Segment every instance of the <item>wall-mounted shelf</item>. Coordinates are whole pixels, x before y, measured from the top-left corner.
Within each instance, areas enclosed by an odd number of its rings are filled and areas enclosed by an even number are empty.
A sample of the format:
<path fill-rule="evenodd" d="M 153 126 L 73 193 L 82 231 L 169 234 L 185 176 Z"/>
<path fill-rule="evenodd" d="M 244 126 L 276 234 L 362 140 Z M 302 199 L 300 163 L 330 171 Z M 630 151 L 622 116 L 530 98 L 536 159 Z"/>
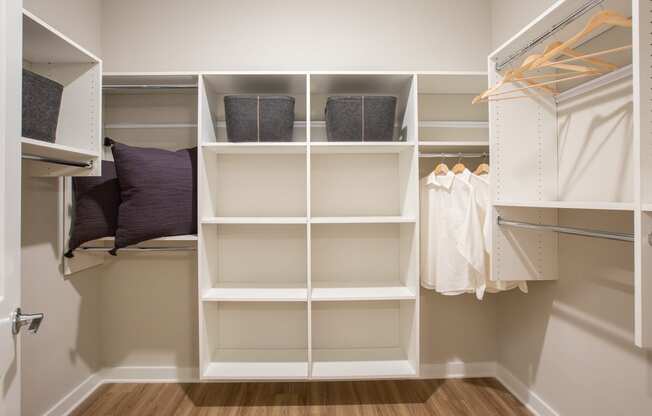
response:
<path fill-rule="evenodd" d="M 309 221 L 313 224 L 386 224 L 409 223 L 416 223 L 416 217 L 406 216 L 358 216 L 356 217 L 312 217 Z"/>
<path fill-rule="evenodd" d="M 100 106 L 101 98 L 101 60 L 69 38 L 28 11 L 23 10 L 23 68 L 55 81 L 63 85 L 61 104 L 55 137 L 55 143 L 47 143 L 27 138 L 22 139 L 22 154 L 48 159 L 55 159 L 65 162 L 91 162 L 90 168 L 67 166 L 63 164 L 36 162 L 30 162 L 29 169 L 32 176 L 96 176 L 100 174 L 101 136 Z"/>

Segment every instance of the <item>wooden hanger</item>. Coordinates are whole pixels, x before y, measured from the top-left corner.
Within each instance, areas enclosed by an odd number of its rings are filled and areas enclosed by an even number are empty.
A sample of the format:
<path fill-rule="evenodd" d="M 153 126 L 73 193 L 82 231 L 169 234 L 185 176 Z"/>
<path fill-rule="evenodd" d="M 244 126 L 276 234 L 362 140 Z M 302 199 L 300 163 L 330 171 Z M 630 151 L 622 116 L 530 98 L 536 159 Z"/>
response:
<path fill-rule="evenodd" d="M 524 78 L 524 74 L 528 71 L 544 67 L 557 67 L 571 61 L 583 60 L 603 69 L 612 68 L 611 64 L 597 60 L 588 59 L 604 54 L 611 53 L 628 48 L 624 47 L 590 54 L 579 55 L 572 48 L 580 39 L 604 25 L 627 27 L 632 27 L 631 18 L 627 18 L 614 11 L 605 10 L 592 17 L 583 30 L 579 32 L 565 42 L 556 42 L 552 44 L 541 54 L 535 54 L 526 58 L 518 69 L 508 70 L 502 80 L 495 86 L 487 90 L 473 99 L 472 103 L 486 102 L 492 96 L 505 84 L 515 82 L 520 78 L 528 84 L 528 89 L 533 88 L 551 90 L 550 83 L 535 83 Z M 580 72 L 587 77 L 591 70 L 600 72 L 597 68 L 575 67 L 565 67 L 564 69 Z M 551 60 L 560 55 L 575 55 L 568 59 L 557 61 Z M 570 77 L 561 79 L 560 81 L 574 79 Z"/>
<path fill-rule="evenodd" d="M 433 172 L 437 176 L 441 176 L 446 175 L 449 171 L 448 166 L 444 163 L 443 159 L 441 162 L 437 164 Z"/>
<path fill-rule="evenodd" d="M 480 102 L 484 102 L 489 101 L 493 97 L 500 96 L 512 93 L 520 92 L 528 90 L 535 88 L 539 88 L 543 86 L 547 86 L 563 82 L 586 77 L 592 76 L 596 76 L 602 73 L 598 71 L 588 71 L 586 72 L 559 79 L 555 79 L 551 81 L 536 83 L 529 85 L 525 87 L 516 88 L 505 91 L 494 93 L 487 96 L 488 97 L 479 101 Z M 527 97 L 527 95 L 523 95 L 518 98 Z M 556 93 L 556 91 L 552 94 Z"/>
<path fill-rule="evenodd" d="M 489 164 L 483 161 L 484 162 L 480 163 L 474 172 L 473 171 L 474 175 L 478 176 L 486 174 L 489 174 L 489 170 L 490 168 Z M 485 153 L 485 160 L 487 155 Z"/>
<path fill-rule="evenodd" d="M 586 57 L 586 55 L 578 52 L 568 47 L 561 49 L 561 56 L 565 56 L 577 60 L 585 62 L 592 65 L 605 71 L 612 71 L 618 69 L 617 65 L 604 61 L 600 59 L 590 57 Z M 556 41 L 548 45 L 545 49 L 544 54 L 548 53 L 554 49 L 562 46 L 562 42 Z M 558 65 L 561 62 L 557 61 Z"/>
<path fill-rule="evenodd" d="M 460 153 L 457 163 L 453 166 L 452 171 L 455 175 L 462 173 L 466 168 L 464 164 L 462 162 L 462 156 Z"/>
<path fill-rule="evenodd" d="M 584 29 L 577 33 L 566 41 L 551 49 L 532 62 L 530 69 L 536 69 L 542 65 L 550 62 L 555 58 L 565 52 L 565 50 L 572 49 L 579 40 L 598 29 L 604 25 L 625 27 L 632 28 L 632 20 L 612 10 L 606 10 L 598 13 L 590 19 Z"/>

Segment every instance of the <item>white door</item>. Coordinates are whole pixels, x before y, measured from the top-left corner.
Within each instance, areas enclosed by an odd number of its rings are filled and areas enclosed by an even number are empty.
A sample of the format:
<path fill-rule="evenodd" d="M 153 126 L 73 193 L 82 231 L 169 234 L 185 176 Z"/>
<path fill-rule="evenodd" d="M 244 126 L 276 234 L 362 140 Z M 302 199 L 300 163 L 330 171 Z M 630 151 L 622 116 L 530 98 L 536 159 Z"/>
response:
<path fill-rule="evenodd" d="M 12 334 L 12 315 L 19 305 L 20 299 L 20 193 L 21 186 L 20 173 L 20 162 L 21 78 L 22 0 L 1 0 L 0 5 L 0 415 L 7 416 L 20 415 L 20 366 L 18 337 Z"/>

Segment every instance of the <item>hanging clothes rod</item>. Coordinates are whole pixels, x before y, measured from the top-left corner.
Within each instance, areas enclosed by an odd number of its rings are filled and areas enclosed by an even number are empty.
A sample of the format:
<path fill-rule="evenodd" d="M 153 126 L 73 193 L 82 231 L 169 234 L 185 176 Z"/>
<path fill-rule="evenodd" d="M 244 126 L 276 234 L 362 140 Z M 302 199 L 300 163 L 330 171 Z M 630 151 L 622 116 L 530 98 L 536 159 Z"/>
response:
<path fill-rule="evenodd" d="M 488 152 L 475 153 L 459 152 L 453 153 L 419 153 L 419 158 L 484 158 L 489 156 Z"/>
<path fill-rule="evenodd" d="M 634 242 L 634 235 L 630 233 L 621 233 L 597 230 L 593 230 L 580 228 L 561 226 L 535 224 L 503 219 L 500 215 L 497 219 L 497 224 L 500 226 L 506 226 L 538 231 L 546 231 L 555 232 L 563 234 L 582 236 L 629 242 Z"/>
<path fill-rule="evenodd" d="M 496 62 L 496 71 L 502 71 L 505 67 L 537 46 L 542 42 L 549 38 L 568 25 L 573 22 L 604 2 L 604 0 L 590 0 L 558 23 L 554 25 L 551 29 L 532 40 L 527 45 L 500 61 Z"/>
<path fill-rule="evenodd" d="M 123 252 L 179 252 L 196 251 L 196 248 L 191 246 L 173 246 L 151 247 L 140 247 L 137 246 L 133 247 L 129 247 L 118 249 L 118 253 Z M 89 246 L 78 247 L 75 251 L 92 252 L 108 252 L 114 249 L 113 247 Z"/>
<path fill-rule="evenodd" d="M 60 159 L 50 158 L 38 156 L 28 155 L 22 155 L 22 159 L 48 163 L 57 164 L 67 166 L 83 168 L 88 169 L 93 169 L 93 161 L 85 162 L 81 162 L 69 161 Z"/>
<path fill-rule="evenodd" d="M 197 84 L 112 84 L 114 85 L 108 84 L 110 85 L 103 85 L 103 90 L 131 89 L 135 90 L 142 89 L 153 89 L 157 90 L 178 89 L 197 89 Z"/>

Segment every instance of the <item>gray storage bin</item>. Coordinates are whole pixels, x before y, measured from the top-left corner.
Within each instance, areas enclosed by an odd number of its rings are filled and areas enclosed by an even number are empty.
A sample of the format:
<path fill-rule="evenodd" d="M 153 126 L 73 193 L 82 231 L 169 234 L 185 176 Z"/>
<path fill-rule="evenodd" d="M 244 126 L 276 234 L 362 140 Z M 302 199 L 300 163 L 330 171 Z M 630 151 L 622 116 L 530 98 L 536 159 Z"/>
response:
<path fill-rule="evenodd" d="M 63 89 L 63 85 L 27 70 L 23 70 L 22 83 L 22 136 L 51 143 L 55 142 L 56 130 L 57 128 Z"/>
<path fill-rule="evenodd" d="M 232 95 L 224 97 L 226 126 L 228 141 L 235 142 L 291 141 L 293 136 L 294 116 L 294 109 L 295 99 L 290 96 L 248 96 Z"/>
<path fill-rule="evenodd" d="M 328 98 L 326 105 L 326 123 L 327 137 L 329 141 L 393 141 L 395 117 L 397 98 L 393 96 L 333 96 Z"/>

